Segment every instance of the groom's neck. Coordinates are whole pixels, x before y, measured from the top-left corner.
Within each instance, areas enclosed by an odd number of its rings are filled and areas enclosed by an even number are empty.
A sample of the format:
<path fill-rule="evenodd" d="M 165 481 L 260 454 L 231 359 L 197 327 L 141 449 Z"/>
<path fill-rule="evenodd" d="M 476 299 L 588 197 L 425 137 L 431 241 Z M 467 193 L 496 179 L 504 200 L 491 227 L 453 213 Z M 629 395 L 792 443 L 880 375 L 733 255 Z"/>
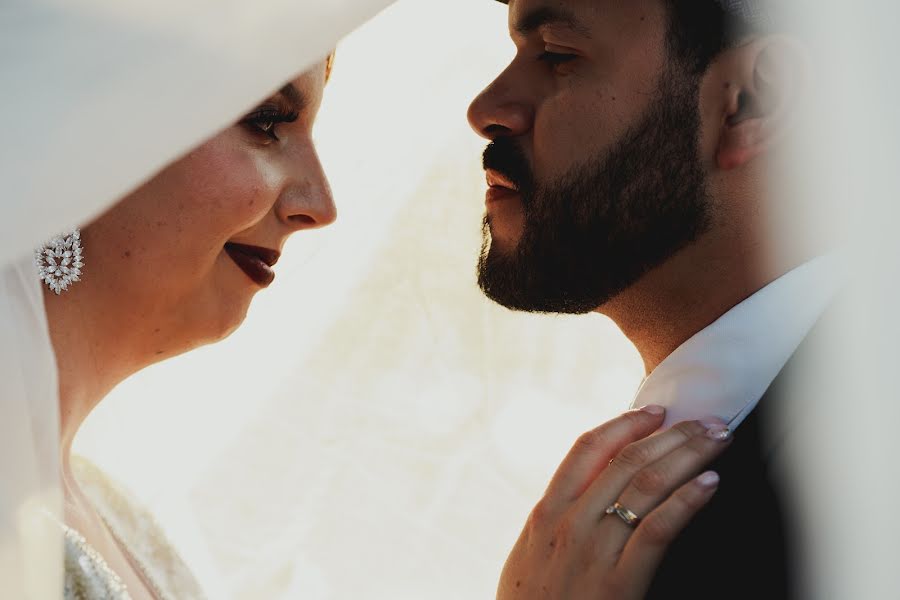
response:
<path fill-rule="evenodd" d="M 708 326 L 739 303 L 804 261 L 805 257 L 785 257 L 777 261 L 763 254 L 761 245 L 744 243 L 728 235 L 708 235 L 675 255 L 643 277 L 634 285 L 597 311 L 611 318 L 636 347 L 642 357 L 647 375 L 683 343 Z"/>

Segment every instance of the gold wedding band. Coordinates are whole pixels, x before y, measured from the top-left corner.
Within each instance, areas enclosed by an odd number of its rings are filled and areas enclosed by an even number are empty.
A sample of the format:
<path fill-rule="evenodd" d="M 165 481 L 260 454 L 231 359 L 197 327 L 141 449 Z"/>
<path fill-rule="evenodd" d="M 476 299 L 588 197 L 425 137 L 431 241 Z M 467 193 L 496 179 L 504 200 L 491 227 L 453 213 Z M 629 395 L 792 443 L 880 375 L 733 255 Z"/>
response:
<path fill-rule="evenodd" d="M 615 502 L 614 504 L 605 509 L 605 514 L 608 515 L 615 514 L 622 519 L 625 524 L 633 528 L 637 526 L 641 519 L 633 512 L 619 503 L 620 502 Z"/>

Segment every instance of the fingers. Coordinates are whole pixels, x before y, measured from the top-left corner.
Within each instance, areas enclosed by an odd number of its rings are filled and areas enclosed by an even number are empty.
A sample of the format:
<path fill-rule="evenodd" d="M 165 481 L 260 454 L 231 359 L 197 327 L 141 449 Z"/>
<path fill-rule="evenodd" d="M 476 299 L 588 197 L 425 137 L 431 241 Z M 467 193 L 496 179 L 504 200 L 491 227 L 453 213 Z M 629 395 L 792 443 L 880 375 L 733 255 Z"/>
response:
<path fill-rule="evenodd" d="M 709 502 L 718 488 L 719 476 L 714 472 L 709 471 L 684 484 L 657 508 L 648 514 L 634 531 L 624 549 L 616 569 L 624 581 L 632 582 L 636 585 L 644 585 L 644 589 L 635 590 L 635 597 L 643 597 L 669 545 L 680 534 L 701 508 Z"/>
<path fill-rule="evenodd" d="M 720 427 L 707 430 L 701 425 L 698 432 L 694 427 L 694 435 L 673 450 L 662 457 L 638 470 L 618 496 L 609 502 L 617 501 L 640 517 L 648 515 L 661 504 L 678 488 L 702 471 L 704 467 L 727 448 L 731 440 L 728 430 Z M 597 534 L 601 544 L 599 550 L 616 554 L 623 549 L 634 531 L 619 518 L 603 518 L 597 529 Z M 610 504 L 602 504 L 594 506 L 601 511 Z"/>
<path fill-rule="evenodd" d="M 665 431 L 658 432 L 650 436 L 633 442 L 623 447 L 608 466 L 596 478 L 580 499 L 574 511 L 581 516 L 583 526 L 593 526 L 598 513 L 617 500 L 622 492 L 638 471 L 661 458 L 681 446 L 693 437 L 706 431 L 705 426 L 698 422 L 692 421 L 678 424 Z"/>
<path fill-rule="evenodd" d="M 565 510 L 578 499 L 610 461 L 621 449 L 630 443 L 648 436 L 660 427 L 663 421 L 665 412 L 662 407 L 646 407 L 640 410 L 630 411 L 581 436 L 570 451 L 556 472 L 549 485 L 543 502 L 545 510 L 553 512 Z"/>

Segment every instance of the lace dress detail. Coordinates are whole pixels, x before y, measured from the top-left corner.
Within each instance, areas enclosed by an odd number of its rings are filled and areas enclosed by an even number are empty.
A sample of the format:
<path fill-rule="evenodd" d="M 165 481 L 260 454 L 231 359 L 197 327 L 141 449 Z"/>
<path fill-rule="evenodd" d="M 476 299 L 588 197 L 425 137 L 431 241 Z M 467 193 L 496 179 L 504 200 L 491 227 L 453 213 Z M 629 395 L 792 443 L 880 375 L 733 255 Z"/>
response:
<path fill-rule="evenodd" d="M 65 553 L 64 600 L 132 600 L 123 582 L 109 567 L 105 561 L 87 542 L 83 536 L 73 529 L 65 525 L 61 525 L 64 531 Z"/>
<path fill-rule="evenodd" d="M 133 565 L 137 568 L 153 594 L 159 600 L 201 600 L 205 598 L 200 587 L 179 555 L 166 539 L 161 529 L 152 516 L 142 508 L 123 490 L 110 481 L 101 470 L 85 459 L 73 457 L 72 467 L 81 487 Z M 65 600 L 132 600 L 125 586 L 119 577 L 77 531 L 63 525 L 65 533 Z"/>

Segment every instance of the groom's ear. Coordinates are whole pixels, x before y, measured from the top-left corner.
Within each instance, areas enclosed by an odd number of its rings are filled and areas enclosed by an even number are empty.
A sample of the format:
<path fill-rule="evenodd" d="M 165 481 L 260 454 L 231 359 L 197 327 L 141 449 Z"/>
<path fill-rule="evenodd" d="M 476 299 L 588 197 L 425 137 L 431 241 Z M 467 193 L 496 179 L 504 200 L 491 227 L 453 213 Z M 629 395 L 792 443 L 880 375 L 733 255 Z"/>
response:
<path fill-rule="evenodd" d="M 782 36 L 767 36 L 726 51 L 712 66 L 725 83 L 721 87 L 719 132 L 715 158 L 717 166 L 724 171 L 742 167 L 765 153 L 782 139 L 789 127 L 790 115 L 797 109 L 806 78 L 808 61 L 803 46 L 790 38 Z"/>

